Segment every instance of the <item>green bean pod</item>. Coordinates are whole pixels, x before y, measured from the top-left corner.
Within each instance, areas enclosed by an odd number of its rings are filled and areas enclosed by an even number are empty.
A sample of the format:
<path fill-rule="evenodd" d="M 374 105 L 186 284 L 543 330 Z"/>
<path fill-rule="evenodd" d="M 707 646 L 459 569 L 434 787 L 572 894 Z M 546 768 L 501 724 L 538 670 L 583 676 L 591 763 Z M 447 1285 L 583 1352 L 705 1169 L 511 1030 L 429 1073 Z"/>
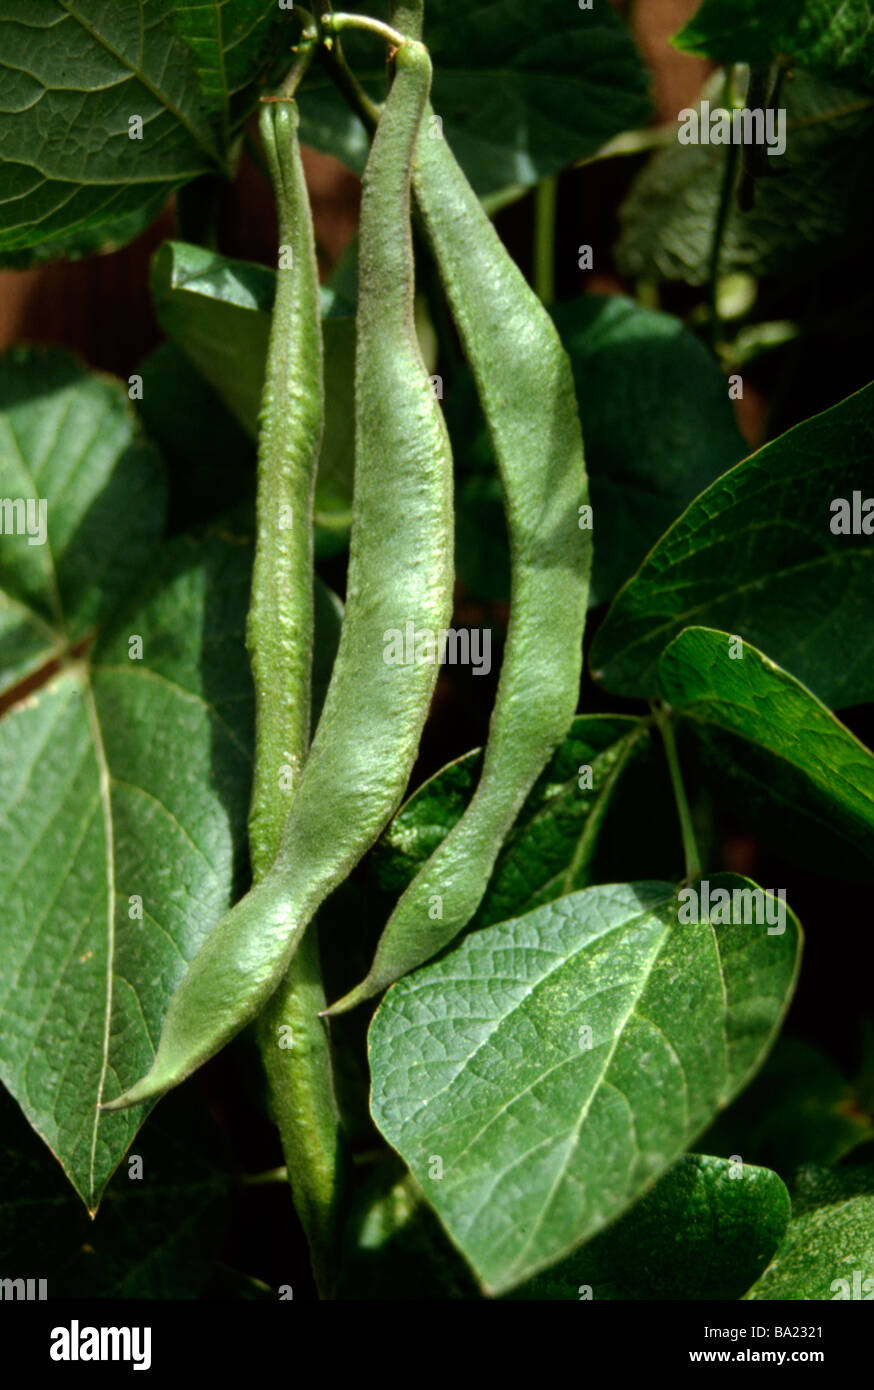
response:
<path fill-rule="evenodd" d="M 249 821 L 250 855 L 254 879 L 261 879 L 273 863 L 308 747 L 313 646 L 313 496 L 324 423 L 323 352 L 319 284 L 313 229 L 298 139 L 299 111 L 294 101 L 271 101 L 261 106 L 259 128 L 274 190 L 278 216 L 280 252 L 260 420 L 257 501 L 257 533 L 247 637 L 255 688 L 256 729 L 253 789 Z"/>
<path fill-rule="evenodd" d="M 430 85 L 431 64 L 423 45 L 409 42 L 397 52 L 396 77 L 376 134 L 364 178 L 360 246 L 358 330 L 356 357 L 356 469 L 346 606 L 338 652 L 323 711 L 286 824 L 275 864 L 207 939 L 171 1001 L 153 1067 L 146 1077 L 105 1109 L 123 1108 L 164 1092 L 193 1072 L 257 1014 L 283 978 L 300 936 L 326 895 L 349 874 L 397 809 L 410 776 L 438 672 L 434 663 L 391 665 L 385 659 L 387 635 L 412 623 L 429 631 L 446 627 L 450 619 L 453 575 L 451 450 L 446 429 L 418 345 L 413 317 L 414 275 L 410 214 L 412 160 Z"/>
<path fill-rule="evenodd" d="M 511 553 L 511 618 L 480 780 L 466 811 L 403 893 L 380 939 L 370 972 L 362 983 L 327 1011 L 340 1013 L 375 994 L 446 947 L 469 922 L 480 903 L 500 849 L 524 801 L 573 718 L 578 699 L 592 551 L 591 531 L 581 529 L 580 509 L 589 497 L 572 370 L 552 321 L 503 246 L 428 110 L 417 148 L 413 179 L 418 206 L 477 386 L 501 476 Z"/>

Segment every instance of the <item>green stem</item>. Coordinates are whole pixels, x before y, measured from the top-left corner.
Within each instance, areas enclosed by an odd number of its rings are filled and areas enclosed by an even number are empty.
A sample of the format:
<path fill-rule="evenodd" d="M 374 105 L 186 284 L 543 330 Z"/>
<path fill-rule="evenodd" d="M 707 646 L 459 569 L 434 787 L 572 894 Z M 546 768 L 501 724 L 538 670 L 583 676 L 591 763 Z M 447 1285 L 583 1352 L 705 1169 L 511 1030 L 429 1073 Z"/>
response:
<path fill-rule="evenodd" d="M 374 34 L 395 47 L 400 47 L 405 41 L 404 36 L 396 29 L 382 21 L 369 17 L 343 12 L 333 12 L 324 16 L 321 23 L 325 32 L 337 34 L 350 29 L 356 29 Z"/>
<path fill-rule="evenodd" d="M 334 1086 L 329 1024 L 317 1015 L 327 1006 L 322 980 L 316 923 L 302 937 L 288 974 L 258 1020 L 257 1029 L 260 1050 L 270 1088 L 274 1116 L 279 1131 L 294 1203 L 309 1243 L 313 1273 L 321 1299 L 331 1298 L 339 1269 L 339 1239 L 348 1165 Z"/>
<path fill-rule="evenodd" d="M 712 347 L 717 347 L 722 337 L 722 326 L 718 306 L 718 295 L 723 243 L 732 203 L 740 154 L 740 147 L 732 143 L 727 148 L 718 210 L 714 230 L 710 258 L 708 279 L 709 283 L 709 336 Z M 734 64 L 727 69 L 724 90 L 724 105 L 731 111 L 733 104 Z"/>
<path fill-rule="evenodd" d="M 547 306 L 555 301 L 555 243 L 558 185 L 557 176 L 551 176 L 540 181 L 535 190 L 534 269 L 534 288 L 540 299 Z"/>
<path fill-rule="evenodd" d="M 303 35 L 300 43 L 297 47 L 297 57 L 288 74 L 279 89 L 278 95 L 280 99 L 294 99 L 299 84 L 308 69 L 318 47 L 319 40 L 316 31 L 307 29 Z"/>
<path fill-rule="evenodd" d="M 700 876 L 701 870 L 700 856 L 687 797 L 678 758 L 674 728 L 671 711 L 665 707 L 656 711 L 656 718 L 663 740 L 680 823 L 687 879 L 691 880 Z"/>

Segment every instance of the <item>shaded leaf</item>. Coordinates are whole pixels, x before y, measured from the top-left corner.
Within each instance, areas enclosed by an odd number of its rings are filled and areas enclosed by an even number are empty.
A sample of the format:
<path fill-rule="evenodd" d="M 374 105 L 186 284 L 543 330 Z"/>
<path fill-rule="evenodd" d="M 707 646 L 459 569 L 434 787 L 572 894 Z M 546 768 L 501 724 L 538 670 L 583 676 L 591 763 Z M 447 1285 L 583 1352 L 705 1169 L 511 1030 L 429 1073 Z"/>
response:
<path fill-rule="evenodd" d="M 787 112 L 787 150 L 782 156 L 764 156 L 767 176 L 756 179 L 754 207 L 742 213 L 733 198 L 723 238 L 720 263 L 723 274 L 742 271 L 758 275 L 792 276 L 798 282 L 855 252 L 866 255 L 874 226 L 867 190 L 874 175 L 874 97 L 797 71 L 781 88 L 777 106 Z M 657 154 L 636 179 L 620 212 L 622 231 L 615 255 L 622 273 L 630 277 L 679 279 L 698 286 L 708 282 L 714 228 L 724 177 L 726 146 L 676 144 Z M 722 104 L 720 79 L 705 90 L 715 106 Z"/>
<path fill-rule="evenodd" d="M 221 1136 L 190 1093 L 167 1104 L 138 1138 L 134 1155 L 141 1163 L 117 1173 L 93 1222 L 5 1093 L 0 1093 L 3 1139 L 0 1143 L 0 1262 L 5 1277 L 46 1277 L 48 1297 L 153 1298 L 195 1298 L 205 1284 L 228 1222 L 229 1177 L 216 1164 L 214 1155 L 222 1153 Z"/>
<path fill-rule="evenodd" d="M 582 1297 L 598 1300 L 732 1300 L 740 1298 L 769 1262 L 783 1236 L 790 1216 L 790 1197 L 781 1179 L 767 1168 L 732 1164 L 720 1158 L 697 1155 L 685 1155 L 627 1214 L 565 1262 L 537 1277 L 511 1296 L 516 1299 L 578 1300 Z"/>
<path fill-rule="evenodd" d="M 760 1066 L 788 1004 L 797 974 L 801 930 L 790 913 L 783 934 L 769 935 L 762 926 L 679 925 L 676 890 L 670 884 L 642 883 L 593 887 L 466 937 L 457 948 L 391 987 L 371 1024 L 372 1112 L 380 1131 L 401 1154 L 453 1240 L 490 1293 L 507 1291 L 561 1258 L 619 1216 L 654 1183 Z M 718 886 L 739 889 L 746 881 L 725 875 Z"/>
<path fill-rule="evenodd" d="M 725 630 L 762 649 L 834 708 L 874 698 L 874 547 L 867 535 L 835 535 L 831 530 L 833 500 L 867 495 L 874 430 L 874 386 L 869 386 L 838 405 L 791 430 L 729 471 L 689 506 L 617 596 L 593 644 L 590 666 L 607 688 L 624 695 L 650 697 L 658 693 L 657 664 L 661 651 L 684 628 L 695 623 Z"/>
<path fill-rule="evenodd" d="M 568 734 L 530 793 L 502 850 L 473 924 L 478 927 L 519 914 L 589 883 L 588 874 L 604 816 L 629 762 L 648 750 L 648 728 L 642 721 L 622 716 L 577 715 Z M 482 761 L 481 750 L 475 750 L 442 769 L 411 795 L 389 826 L 374 852 L 373 867 L 381 887 L 388 892 L 401 893 L 456 823 L 476 789 Z"/>
<path fill-rule="evenodd" d="M 741 1154 L 746 1162 L 762 1163 L 790 1174 L 804 1164 L 814 1163 L 824 1165 L 835 1163 L 856 1147 L 874 1137 L 871 1119 L 858 1108 L 856 1094 L 838 1067 L 814 1047 L 795 1038 L 780 1037 L 756 1080 L 703 1137 L 702 1144 L 709 1152 L 726 1155 Z"/>

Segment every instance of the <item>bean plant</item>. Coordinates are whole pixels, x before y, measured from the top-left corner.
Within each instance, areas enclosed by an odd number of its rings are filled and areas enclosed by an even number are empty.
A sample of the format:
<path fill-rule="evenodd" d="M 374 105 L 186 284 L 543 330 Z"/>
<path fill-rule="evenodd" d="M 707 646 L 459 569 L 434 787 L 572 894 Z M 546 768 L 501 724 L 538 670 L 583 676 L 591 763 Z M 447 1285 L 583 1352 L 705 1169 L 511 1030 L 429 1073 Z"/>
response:
<path fill-rule="evenodd" d="M 5 1088 L 0 1275 L 39 1256 L 57 1294 L 239 1299 L 820 1300 L 874 1295 L 874 1050 L 865 890 L 874 862 L 874 388 L 869 338 L 874 19 L 868 0 L 702 0 L 672 44 L 700 61 L 701 101 L 660 120 L 637 37 L 644 7 L 603 1 L 365 0 L 347 10 L 261 0 L 0 0 L 0 252 L 9 275 L 153 240 L 150 296 L 163 341 L 125 377 L 108 376 L 58 346 L 13 345 L 0 360 L 0 1071 Z M 361 176 L 359 234 L 339 261 L 326 255 L 308 181 L 314 148 Z M 271 264 L 225 255 L 220 208 L 241 168 L 272 191 Z"/>

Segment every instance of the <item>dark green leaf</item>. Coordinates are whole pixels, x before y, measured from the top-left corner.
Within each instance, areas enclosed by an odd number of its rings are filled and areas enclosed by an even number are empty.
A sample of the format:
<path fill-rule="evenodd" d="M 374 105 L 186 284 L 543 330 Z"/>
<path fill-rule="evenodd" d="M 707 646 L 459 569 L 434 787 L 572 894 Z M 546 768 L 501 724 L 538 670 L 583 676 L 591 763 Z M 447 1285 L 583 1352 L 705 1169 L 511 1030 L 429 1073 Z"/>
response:
<path fill-rule="evenodd" d="M 870 1300 L 874 1295 L 874 1166 L 850 1166 L 831 1171 L 812 1167 L 802 1170 L 792 1197 L 793 1215 L 784 1238 L 771 1264 L 745 1296 L 752 1300 Z"/>
<path fill-rule="evenodd" d="M 561 1265 L 541 1275 L 511 1296 L 516 1299 L 579 1300 L 732 1300 L 740 1298 L 767 1265 L 782 1238 L 790 1216 L 790 1196 L 777 1174 L 767 1169 L 700 1155 L 686 1155 L 621 1219 Z"/>
<path fill-rule="evenodd" d="M 874 756 L 801 684 L 750 645 L 745 643 L 741 660 L 732 658 L 732 640 L 727 634 L 701 628 L 688 628 L 665 651 L 659 667 L 661 690 L 665 699 L 681 717 L 725 729 L 751 744 L 772 760 L 774 782 L 786 775 L 804 794 L 808 811 L 856 845 L 868 858 L 874 857 Z"/>
<path fill-rule="evenodd" d="M 640 883 L 589 888 L 519 918 L 470 934 L 452 951 L 391 987 L 371 1024 L 372 1112 L 380 1131 L 402 1155 L 449 1234 L 491 1293 L 510 1290 L 596 1234 L 642 1196 L 759 1067 L 785 1012 L 797 975 L 801 928 L 788 913 L 784 932 L 771 935 L 761 926 L 679 923 L 677 891 L 667 883 Z M 723 875 L 715 883 L 727 890 L 746 887 L 746 881 Z"/>
<path fill-rule="evenodd" d="M 874 31 L 870 0 L 766 0 L 704 0 L 700 8 L 673 40 L 680 50 L 726 63 L 769 64 L 779 59 L 850 81 L 868 83 L 874 80 Z"/>
<path fill-rule="evenodd" d="M 637 573 L 620 592 L 596 638 L 591 655 L 591 668 L 611 691 L 648 698 L 658 693 L 657 666 L 661 651 L 686 625 L 701 624 L 723 629 L 763 649 L 832 707 L 846 706 L 874 698 L 874 547 L 869 536 L 832 534 L 832 501 L 870 493 L 870 463 L 874 433 L 874 384 L 817 417 L 794 428 L 724 475 L 696 500 L 656 546 Z"/>
<path fill-rule="evenodd" d="M 138 403 L 139 413 L 149 437 L 155 441 L 167 462 L 171 489 L 168 522 L 172 533 L 199 526 L 246 503 L 254 507 L 256 445 L 179 347 L 168 341 L 153 352 L 138 367 L 143 383 L 142 398 Z M 254 535 L 254 514 L 248 529 Z"/>
<path fill-rule="evenodd" d="M 569 732 L 530 794 L 502 851 L 474 923 L 480 927 L 519 914 L 589 883 L 588 873 L 606 810 L 630 761 L 648 750 L 648 729 L 641 721 L 621 716 L 577 716 Z M 451 830 L 475 791 L 481 767 L 481 751 L 475 750 L 440 771 L 413 794 L 389 826 L 375 854 L 374 867 L 382 889 L 399 894 Z"/>
<path fill-rule="evenodd" d="M 871 1119 L 858 1108 L 855 1093 L 837 1066 L 815 1048 L 795 1038 L 780 1037 L 756 1080 L 703 1137 L 702 1144 L 710 1152 L 727 1155 L 742 1154 L 745 1162 L 762 1163 L 790 1174 L 805 1163 L 834 1164 L 857 1146 L 874 1138 Z"/>
<path fill-rule="evenodd" d="M 228 1175 L 217 1168 L 215 1156 L 222 1150 L 221 1135 L 191 1094 L 172 1099 L 138 1138 L 127 1165 L 112 1182 L 96 1220 L 92 1221 L 5 1093 L 0 1093 L 3 1139 L 0 1143 L 0 1263 L 4 1277 L 46 1277 L 48 1297 L 155 1298 L 195 1298 L 206 1280 L 221 1243 L 228 1218 Z"/>
<path fill-rule="evenodd" d="M 434 60 L 433 107 L 442 119 L 444 132 L 473 186 L 482 194 L 513 186 L 528 186 L 589 154 L 622 130 L 645 122 L 650 112 L 647 73 L 627 32 L 607 0 L 594 0 L 594 9 L 584 11 L 561 0 L 540 0 L 536 7 L 522 0 L 472 0 L 460 11 L 456 0 L 427 0 L 424 37 Z M 361 170 L 367 150 L 366 134 L 332 89 L 327 78 L 314 74 L 301 92 L 302 138 Z M 365 88 L 375 100 L 383 101 L 386 89 L 385 52 L 372 39 L 344 34 L 344 48 Z M 348 5 L 354 11 L 373 13 L 372 3 Z"/>
<path fill-rule="evenodd" d="M 405 1171 L 394 1155 L 379 1164 L 357 1196 L 346 1230 L 339 1299 L 361 1299 L 386 1301 L 447 1300 L 478 1297 L 478 1292 L 466 1266 L 449 1243 L 441 1227 L 411 1175 Z"/>
<path fill-rule="evenodd" d="M 608 602 L 641 562 L 653 544 L 695 496 L 748 452 L 735 422 L 722 374 L 705 348 L 675 317 L 647 310 L 625 298 L 585 296 L 555 310 L 556 323 L 572 362 L 583 427 L 596 537 L 592 603 Z"/>
<path fill-rule="evenodd" d="M 0 13 L 0 185 L 0 254 L 21 260 L 28 255 L 86 254 L 120 244 L 143 228 L 175 187 L 205 172 L 228 172 L 231 141 L 257 96 L 254 84 L 265 75 L 275 53 L 282 12 L 257 0 L 212 0 L 196 4 L 178 0 L 154 0 L 147 6 L 103 0 L 5 0 Z"/>
<path fill-rule="evenodd" d="M 797 72 L 792 81 L 784 81 L 777 104 L 787 114 L 787 149 L 782 156 L 763 155 L 766 176 L 756 179 L 754 207 L 743 214 L 733 199 L 724 235 L 720 259 L 722 274 L 739 271 L 793 278 L 800 283 L 853 252 L 866 254 L 874 231 L 871 200 L 866 193 L 874 176 L 874 97 Z M 634 183 L 621 212 L 622 233 L 616 252 L 621 271 L 629 277 L 679 279 L 698 286 L 708 282 L 716 215 L 724 179 L 726 147 L 711 144 L 683 145 L 674 144 L 654 157 Z M 705 91 L 714 106 L 722 106 L 721 83 L 718 79 Z"/>

